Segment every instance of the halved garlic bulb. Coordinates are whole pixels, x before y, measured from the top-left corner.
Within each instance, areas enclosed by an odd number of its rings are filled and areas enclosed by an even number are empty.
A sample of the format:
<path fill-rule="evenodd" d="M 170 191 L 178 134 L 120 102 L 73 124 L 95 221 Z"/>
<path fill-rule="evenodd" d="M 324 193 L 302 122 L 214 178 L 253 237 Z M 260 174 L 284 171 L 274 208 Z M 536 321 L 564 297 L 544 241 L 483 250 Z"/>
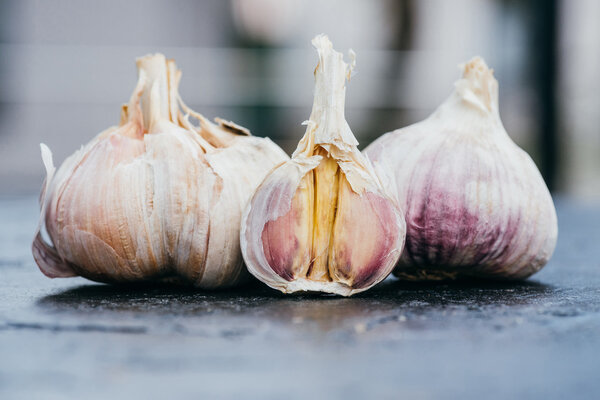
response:
<path fill-rule="evenodd" d="M 157 53 L 137 59 L 139 80 L 128 105 L 123 106 L 120 125 L 104 131 L 66 160 L 55 174 L 50 150 L 42 144 L 42 153 L 47 175 L 41 198 L 41 215 L 33 246 L 33 255 L 42 272 L 50 277 L 66 277 L 78 275 L 97 281 L 110 282 L 174 279 L 203 288 L 214 288 L 234 285 L 248 276 L 244 267 L 239 247 L 239 229 L 242 210 L 253 192 L 269 170 L 288 159 L 284 152 L 268 139 L 252 137 L 247 130 L 230 122 L 218 120 L 216 125 L 184 105 L 177 92 L 181 74 L 174 62 Z M 44 223 L 53 245 L 47 244 L 39 231 Z M 190 115 L 200 122 L 199 128 L 191 123 Z"/>
<path fill-rule="evenodd" d="M 357 142 L 344 118 L 345 82 L 349 78 L 352 67 L 344 63 L 342 54 L 334 51 L 328 38 L 321 34 L 312 41 L 319 53 L 319 62 L 315 70 L 316 83 L 313 108 L 305 133 L 291 159 L 271 172 L 256 191 L 243 215 L 241 233 L 241 248 L 249 271 L 268 285 L 285 293 L 300 291 L 320 291 L 347 296 L 368 289 L 383 279 L 391 272 L 401 253 L 405 235 L 405 223 L 401 212 L 392 197 L 388 195 L 369 161 L 357 150 Z"/>
<path fill-rule="evenodd" d="M 426 120 L 382 136 L 365 149 L 365 153 L 376 165 L 394 172 L 399 203 L 406 213 L 407 232 L 406 247 L 394 274 L 409 279 L 436 279 L 466 276 L 517 279 L 526 278 L 543 267 L 553 252 L 557 237 L 557 219 L 552 199 L 543 179 L 531 158 L 510 139 L 501 122 L 498 107 L 498 83 L 482 58 L 476 57 L 463 66 L 463 78 L 457 81 L 452 95 Z"/>

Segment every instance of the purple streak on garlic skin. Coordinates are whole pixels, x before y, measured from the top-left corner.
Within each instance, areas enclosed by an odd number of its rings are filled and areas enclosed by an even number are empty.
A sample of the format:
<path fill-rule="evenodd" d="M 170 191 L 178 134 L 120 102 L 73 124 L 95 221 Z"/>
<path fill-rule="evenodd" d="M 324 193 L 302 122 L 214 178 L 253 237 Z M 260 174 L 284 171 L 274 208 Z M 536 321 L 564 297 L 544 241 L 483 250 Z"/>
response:
<path fill-rule="evenodd" d="M 548 190 L 537 168 L 529 156 L 510 140 L 503 127 L 497 112 L 497 83 L 481 60 L 476 59 L 468 63 L 465 71 L 466 77 L 457 83 L 457 90 L 429 119 L 382 136 L 365 150 L 370 159 L 387 167 L 395 172 L 398 201 L 405 211 L 407 229 L 406 248 L 394 273 L 405 277 L 429 275 L 434 278 L 440 273 L 444 276 L 473 276 L 493 278 L 520 279 L 526 278 L 544 266 L 550 257 L 556 244 L 557 228 L 556 213 Z"/>
<path fill-rule="evenodd" d="M 264 245 L 265 256 L 273 271 L 286 280 L 290 281 L 294 279 L 293 270 L 292 271 L 294 256 L 299 249 L 299 241 L 295 236 L 287 235 L 282 235 L 279 229 L 280 225 L 284 225 L 288 223 L 290 215 L 282 217 L 276 221 L 271 221 L 266 224 L 261 239 Z"/>

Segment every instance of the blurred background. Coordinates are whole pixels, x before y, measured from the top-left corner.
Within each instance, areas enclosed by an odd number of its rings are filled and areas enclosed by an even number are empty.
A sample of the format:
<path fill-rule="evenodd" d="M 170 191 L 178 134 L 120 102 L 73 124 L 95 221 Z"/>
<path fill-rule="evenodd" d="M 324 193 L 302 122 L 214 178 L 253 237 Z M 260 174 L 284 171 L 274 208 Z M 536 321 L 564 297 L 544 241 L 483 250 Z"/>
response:
<path fill-rule="evenodd" d="M 500 112 L 509 135 L 534 158 L 553 192 L 600 204 L 600 41 L 600 0 L 527 1 L 505 0 L 234 0 L 228 1 L 110 0 L 87 2 L 72 0 L 0 0 L 0 194 L 37 193 L 44 178 L 38 143 L 45 142 L 53 150 L 56 164 L 104 129 L 119 122 L 120 105 L 127 101 L 136 81 L 135 57 L 157 51 L 175 59 L 183 72 L 180 92 L 185 102 L 208 117 L 221 116 L 249 128 L 256 136 L 269 136 L 291 154 L 305 129 L 299 124 L 310 115 L 316 53 L 309 43 L 316 33 L 328 33 L 337 51 L 356 50 L 357 70 L 348 86 L 346 117 L 363 148 L 379 135 L 426 118 L 450 93 L 459 74 L 457 65 L 479 54 L 493 67 L 500 86 Z"/>

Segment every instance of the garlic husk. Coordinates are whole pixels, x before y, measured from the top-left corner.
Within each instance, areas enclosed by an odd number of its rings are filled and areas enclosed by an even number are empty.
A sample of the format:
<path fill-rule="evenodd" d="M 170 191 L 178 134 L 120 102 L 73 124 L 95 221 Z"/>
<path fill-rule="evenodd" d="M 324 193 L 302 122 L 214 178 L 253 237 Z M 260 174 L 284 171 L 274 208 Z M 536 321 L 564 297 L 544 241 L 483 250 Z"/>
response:
<path fill-rule="evenodd" d="M 239 228 L 242 209 L 269 170 L 288 159 L 284 152 L 270 140 L 251 136 L 247 130 L 230 122 L 217 119 L 217 125 L 188 108 L 179 97 L 178 86 L 181 75 L 173 60 L 167 60 L 160 53 L 137 59 L 139 78 L 131 99 L 122 109 L 120 126 L 107 129 L 65 160 L 55 174 L 50 150 L 42 144 L 42 155 L 47 174 L 40 200 L 41 210 L 40 220 L 33 244 L 33 255 L 42 272 L 50 277 L 82 276 L 92 280 L 104 282 L 125 282 L 155 280 L 173 280 L 203 288 L 215 288 L 235 285 L 249 276 L 243 265 L 239 244 Z M 44 224 L 52 244 L 46 243 L 40 232 Z M 190 117 L 199 120 L 199 127 L 191 123 Z"/>
<path fill-rule="evenodd" d="M 313 107 L 306 131 L 291 159 L 271 172 L 257 189 L 243 215 L 240 239 L 244 259 L 250 272 L 268 285 L 285 293 L 300 291 L 324 292 L 347 296 L 366 290 L 385 278 L 392 270 L 399 257 L 404 243 L 405 227 L 403 216 L 392 195 L 386 192 L 381 181 L 370 162 L 357 150 L 357 142 L 344 117 L 345 85 L 353 67 L 344 63 L 342 54 L 334 51 L 327 36 L 319 35 L 312 42 L 319 54 L 319 62 L 315 71 L 315 91 Z"/>
<path fill-rule="evenodd" d="M 399 205 L 404 208 L 407 227 L 406 246 L 394 275 L 408 279 L 444 279 L 464 276 L 471 277 L 522 279 L 531 275 L 543 267 L 552 255 L 557 239 L 557 220 L 553 201 L 541 175 L 531 158 L 510 139 L 501 122 L 498 107 L 498 84 L 492 72 L 481 58 L 476 57 L 463 66 L 463 77 L 456 82 L 454 92 L 429 118 L 413 125 L 385 134 L 366 148 L 364 152 L 377 166 L 394 172 Z"/>

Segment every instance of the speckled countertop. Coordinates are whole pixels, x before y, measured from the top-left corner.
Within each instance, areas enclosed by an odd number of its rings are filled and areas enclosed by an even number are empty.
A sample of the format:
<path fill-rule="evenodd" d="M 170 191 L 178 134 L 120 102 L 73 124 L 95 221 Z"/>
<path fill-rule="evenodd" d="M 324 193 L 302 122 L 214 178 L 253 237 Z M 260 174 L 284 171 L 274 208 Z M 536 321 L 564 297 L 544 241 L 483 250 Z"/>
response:
<path fill-rule="evenodd" d="M 351 298 L 303 295 L 286 297 L 257 283 L 236 292 L 197 292 L 161 286 L 110 287 L 77 278 L 51 281 L 38 271 L 28 249 L 38 213 L 35 197 L 0 198 L 0 399 L 125 398 L 211 398 L 349 398 L 429 399 L 434 398 L 505 398 L 583 399 L 600 398 L 600 209 L 577 205 L 561 198 L 557 202 L 560 232 L 556 253 L 545 269 L 526 282 L 514 284 L 464 282 L 459 284 L 408 284 L 389 279 L 375 289 Z"/>

